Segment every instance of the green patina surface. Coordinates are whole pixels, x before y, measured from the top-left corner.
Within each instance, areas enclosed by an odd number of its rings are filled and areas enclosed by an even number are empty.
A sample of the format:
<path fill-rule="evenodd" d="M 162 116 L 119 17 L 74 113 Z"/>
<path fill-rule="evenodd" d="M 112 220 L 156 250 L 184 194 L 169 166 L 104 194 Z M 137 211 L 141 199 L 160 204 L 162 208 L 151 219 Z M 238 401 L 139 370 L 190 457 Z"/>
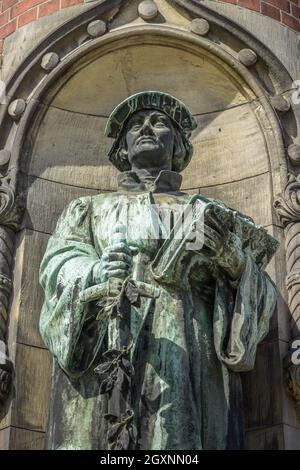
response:
<path fill-rule="evenodd" d="M 214 277 L 209 263 L 204 256 L 196 255 L 197 259 L 190 269 L 187 284 L 180 281 L 157 283 L 152 276 L 150 266 L 163 242 L 162 238 L 157 240 L 145 237 L 145 233 L 153 234 L 153 226 L 159 224 L 163 235 L 165 229 L 153 206 L 153 193 L 145 192 L 136 194 L 118 192 L 74 200 L 64 212 L 50 241 L 41 268 L 41 283 L 45 290 L 45 302 L 41 316 L 40 326 L 43 339 L 60 366 L 55 368 L 54 404 L 51 421 L 51 440 L 53 448 L 82 449 L 105 449 L 105 423 L 103 419 L 107 404 L 103 395 L 99 395 L 99 379 L 93 371 L 106 347 L 107 320 L 96 321 L 97 308 L 95 303 L 83 304 L 79 299 L 80 293 L 93 284 L 93 269 L 111 238 L 116 223 L 121 223 L 128 227 L 127 242 L 138 247 L 140 252 L 134 259 L 134 272 L 138 274 L 140 280 L 160 288 L 160 296 L 156 299 L 142 299 L 140 308 L 132 307 L 131 318 L 131 331 L 134 343 L 132 358 L 136 371 L 134 382 L 133 399 L 139 432 L 139 446 L 143 449 L 215 449 L 238 448 L 242 445 L 240 372 L 253 368 L 257 345 L 268 331 L 269 321 L 277 297 L 273 284 L 257 263 L 257 249 L 262 250 L 262 242 L 271 257 L 276 245 L 270 236 L 250 222 L 251 237 L 249 241 L 249 226 L 234 212 L 234 230 L 241 236 L 247 261 L 246 268 L 236 288 L 224 276 Z M 182 193 L 177 195 L 156 195 L 155 199 L 163 208 L 184 207 L 191 197 Z M 253 237 L 256 232 L 257 244 Z"/>
<path fill-rule="evenodd" d="M 49 439 L 49 447 L 57 449 L 106 449 L 109 442 L 118 447 L 163 450 L 238 449 L 243 447 L 242 400 L 239 372 L 253 369 L 258 344 L 268 332 L 270 319 L 276 303 L 276 289 L 264 269 L 276 250 L 277 242 L 248 218 L 216 201 L 200 196 L 191 196 L 180 192 L 181 176 L 175 170 L 184 168 L 192 155 L 192 146 L 187 137 L 196 125 L 187 108 L 175 98 L 160 92 L 145 92 L 131 97 L 116 108 L 109 120 L 106 133 L 117 138 L 110 153 L 111 160 L 121 171 L 118 192 L 77 199 L 65 209 L 49 242 L 40 270 L 40 280 L 45 292 L 45 301 L 40 320 L 40 330 L 45 343 L 55 358 Z M 204 246 L 191 251 L 167 230 L 166 220 L 173 220 L 173 231 L 186 208 L 192 206 L 193 221 L 197 221 L 199 204 L 204 210 Z M 122 386 L 119 394 L 114 372 L 120 376 Z M 123 257 L 133 265 L 130 276 Z M 129 376 L 130 360 L 135 370 L 135 376 Z M 115 240 L 123 240 L 121 249 L 116 245 Z M 125 228 L 126 233 L 116 231 L 117 226 Z M 103 419 L 107 412 L 110 420 Z"/>

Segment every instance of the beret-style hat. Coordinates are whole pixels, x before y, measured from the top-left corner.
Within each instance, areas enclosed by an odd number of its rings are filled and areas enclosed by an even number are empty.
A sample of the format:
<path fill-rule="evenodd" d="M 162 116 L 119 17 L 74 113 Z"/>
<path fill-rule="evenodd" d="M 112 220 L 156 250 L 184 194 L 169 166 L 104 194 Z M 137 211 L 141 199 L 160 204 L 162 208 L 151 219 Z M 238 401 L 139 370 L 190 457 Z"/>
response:
<path fill-rule="evenodd" d="M 112 112 L 108 120 L 105 131 L 105 135 L 116 139 L 118 138 L 124 126 L 124 125 L 131 115 L 140 110 L 147 109 L 155 109 L 163 112 L 176 123 L 181 130 L 188 135 L 197 127 L 196 121 L 189 111 L 185 104 L 176 98 L 166 93 L 155 91 L 148 91 L 146 92 L 140 92 L 129 97 L 118 105 Z"/>
<path fill-rule="evenodd" d="M 129 97 L 118 105 L 112 112 L 108 119 L 105 131 L 105 136 L 116 139 L 109 153 L 109 160 L 121 171 L 129 170 L 128 162 L 123 162 L 118 158 L 117 153 L 123 129 L 125 128 L 127 122 L 131 116 L 138 111 L 143 110 L 152 109 L 160 111 L 167 115 L 177 126 L 183 133 L 188 140 L 192 131 L 197 127 L 197 123 L 185 104 L 176 98 L 169 94 L 158 91 L 147 91 L 137 93 Z M 189 151 L 185 162 L 180 165 L 180 170 L 186 166 L 192 154 Z"/>

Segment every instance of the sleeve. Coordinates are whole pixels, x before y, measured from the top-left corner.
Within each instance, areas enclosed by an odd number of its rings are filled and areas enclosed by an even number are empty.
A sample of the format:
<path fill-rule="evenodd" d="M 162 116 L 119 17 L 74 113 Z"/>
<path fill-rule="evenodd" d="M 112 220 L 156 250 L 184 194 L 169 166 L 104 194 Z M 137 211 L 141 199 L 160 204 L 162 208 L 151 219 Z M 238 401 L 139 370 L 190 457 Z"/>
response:
<path fill-rule="evenodd" d="M 226 279 L 218 279 L 216 283 L 216 287 L 214 311 L 214 337 L 215 347 L 219 360 L 223 362 L 227 367 L 236 372 L 247 371 L 254 368 L 257 346 L 267 334 L 269 329 L 269 322 L 274 310 L 276 303 L 277 293 L 276 288 L 268 275 L 257 266 L 250 253 L 246 253 L 246 266 L 236 290 L 232 288 Z"/>
<path fill-rule="evenodd" d="M 45 293 L 45 299 L 40 318 L 40 332 L 45 343 L 64 371 L 70 376 L 76 378 L 83 374 L 93 363 L 101 346 L 106 330 L 106 323 L 96 322 L 92 304 L 83 304 L 79 299 L 80 292 L 93 284 L 93 269 L 99 261 L 99 256 L 95 250 L 94 246 L 90 220 L 91 216 L 91 198 L 82 198 L 74 201 L 65 209 L 60 218 L 53 236 L 49 240 L 48 245 L 40 267 L 40 283 Z"/>

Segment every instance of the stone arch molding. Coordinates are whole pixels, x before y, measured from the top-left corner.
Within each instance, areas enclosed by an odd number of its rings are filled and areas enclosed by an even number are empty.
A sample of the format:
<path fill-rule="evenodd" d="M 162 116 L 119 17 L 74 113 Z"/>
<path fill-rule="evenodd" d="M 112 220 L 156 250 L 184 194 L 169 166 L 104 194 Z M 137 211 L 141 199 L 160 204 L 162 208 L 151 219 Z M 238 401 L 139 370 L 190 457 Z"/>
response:
<path fill-rule="evenodd" d="M 114 22 L 128 6 L 128 2 L 123 0 L 105 0 L 60 27 L 39 44 L 27 57 L 7 83 L 7 103 L 1 107 L 0 122 L 0 331 L 0 380 L 9 382 L 7 377 L 10 373 L 10 364 L 6 343 L 6 334 L 12 290 L 12 268 L 16 233 L 20 228 L 25 206 L 25 199 L 19 179 L 20 164 L 26 160 L 26 137 L 33 124 L 37 127 L 44 116 L 39 103 L 50 103 L 67 80 L 102 54 L 133 44 L 152 44 L 168 46 L 197 54 L 201 52 L 235 84 L 255 105 L 255 112 L 264 136 L 272 177 L 272 190 L 282 222 L 286 228 L 287 243 L 300 229 L 300 205 L 297 200 L 295 209 L 295 195 L 299 194 L 298 185 L 291 185 L 291 179 L 295 182 L 298 176 L 297 164 L 300 160 L 298 141 L 298 125 L 291 97 L 294 92 L 291 78 L 279 61 L 266 47 L 238 25 L 192 0 L 170 0 L 164 2 L 186 20 L 180 25 L 163 21 L 163 15 L 159 13 L 158 19 L 131 21 L 127 24 L 125 19 L 118 24 Z M 292 293 L 293 300 L 299 294 L 298 284 L 293 281 L 299 274 L 294 262 L 288 274 L 289 285 L 298 291 Z M 299 248 L 295 245 L 292 256 L 300 258 Z M 2 406 L 6 394 L 3 386 Z M 157 1 L 159 11 L 163 1 Z M 298 376 L 293 372 L 292 377 Z"/>

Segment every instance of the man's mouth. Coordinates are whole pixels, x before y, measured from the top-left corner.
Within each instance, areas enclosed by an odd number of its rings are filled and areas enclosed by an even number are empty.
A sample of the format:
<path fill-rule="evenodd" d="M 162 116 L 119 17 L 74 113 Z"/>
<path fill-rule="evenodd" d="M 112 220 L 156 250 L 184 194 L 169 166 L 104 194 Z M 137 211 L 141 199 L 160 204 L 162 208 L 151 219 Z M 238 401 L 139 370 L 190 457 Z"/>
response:
<path fill-rule="evenodd" d="M 147 143 L 156 143 L 156 140 L 154 138 L 148 137 L 140 137 L 137 141 L 136 143 L 138 144 L 146 142 L 145 143 L 149 142 Z"/>

